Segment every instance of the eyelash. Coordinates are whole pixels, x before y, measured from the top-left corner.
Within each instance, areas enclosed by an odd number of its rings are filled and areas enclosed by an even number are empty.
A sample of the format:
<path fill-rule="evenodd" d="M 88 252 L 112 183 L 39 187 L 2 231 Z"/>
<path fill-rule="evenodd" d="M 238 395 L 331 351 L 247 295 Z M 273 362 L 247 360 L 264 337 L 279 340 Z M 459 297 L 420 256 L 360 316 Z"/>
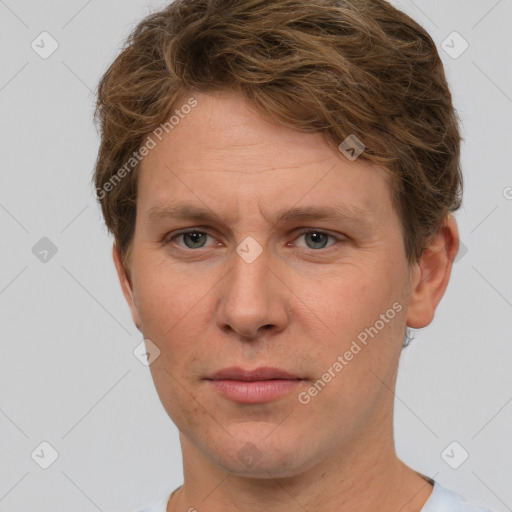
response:
<path fill-rule="evenodd" d="M 326 235 L 336 241 L 336 243 L 328 247 L 317 249 L 308 249 L 310 250 L 316 252 L 329 249 L 337 245 L 337 243 L 343 243 L 345 239 L 331 234 L 328 232 L 318 229 L 309 228 L 302 231 L 297 235 L 297 238 L 306 234 L 314 233 Z M 164 246 L 172 243 L 174 239 L 184 235 L 194 233 L 201 234 L 205 234 L 213 238 L 216 238 L 211 235 L 205 231 L 203 231 L 194 228 L 176 233 L 170 237 L 166 237 L 162 243 Z M 198 251 L 207 247 L 202 247 L 195 249 L 177 246 L 181 249 L 188 251 Z"/>

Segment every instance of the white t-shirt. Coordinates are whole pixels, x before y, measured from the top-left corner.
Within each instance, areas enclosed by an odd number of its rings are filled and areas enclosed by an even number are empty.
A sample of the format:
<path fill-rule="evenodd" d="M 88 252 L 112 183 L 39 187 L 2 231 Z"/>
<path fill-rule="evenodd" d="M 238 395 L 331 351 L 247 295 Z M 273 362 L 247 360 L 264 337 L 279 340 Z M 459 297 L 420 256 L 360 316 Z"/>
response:
<path fill-rule="evenodd" d="M 443 487 L 435 480 L 433 491 L 421 510 L 421 512 L 493 512 L 488 509 L 473 505 L 464 500 L 459 494 L 449 489 Z M 171 493 L 168 493 L 157 502 L 138 512 L 165 512 Z"/>

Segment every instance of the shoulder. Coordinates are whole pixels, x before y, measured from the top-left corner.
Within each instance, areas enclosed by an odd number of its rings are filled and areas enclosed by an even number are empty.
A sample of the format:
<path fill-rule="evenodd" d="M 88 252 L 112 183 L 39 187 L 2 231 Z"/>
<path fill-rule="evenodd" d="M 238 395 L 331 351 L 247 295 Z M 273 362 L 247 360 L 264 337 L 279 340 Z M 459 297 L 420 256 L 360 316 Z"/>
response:
<path fill-rule="evenodd" d="M 459 494 L 452 490 L 444 487 L 435 480 L 432 493 L 420 512 L 494 512 L 489 509 L 474 505 L 463 499 Z M 166 512 L 168 502 L 172 493 L 169 492 L 149 506 L 136 512 Z"/>
<path fill-rule="evenodd" d="M 168 492 L 162 497 L 145 508 L 141 510 L 137 511 L 138 512 L 166 512 L 167 508 L 167 505 L 170 498 L 171 492 Z"/>
<path fill-rule="evenodd" d="M 491 510 L 469 503 L 456 492 L 442 486 L 435 480 L 432 493 L 422 509 L 421 512 L 493 512 Z"/>

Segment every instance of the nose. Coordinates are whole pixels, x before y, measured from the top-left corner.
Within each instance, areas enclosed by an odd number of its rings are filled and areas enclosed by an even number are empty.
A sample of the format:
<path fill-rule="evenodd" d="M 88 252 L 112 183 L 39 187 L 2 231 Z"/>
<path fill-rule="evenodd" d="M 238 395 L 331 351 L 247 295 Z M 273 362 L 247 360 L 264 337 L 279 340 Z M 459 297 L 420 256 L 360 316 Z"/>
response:
<path fill-rule="evenodd" d="M 288 315 L 289 310 L 288 303 L 292 294 L 286 285 L 283 273 L 271 258 L 268 251 L 264 250 L 254 261 L 246 259 L 234 251 L 232 268 L 222 281 L 223 285 L 219 289 L 220 298 L 217 313 L 217 326 L 227 333 L 232 332 L 237 333 L 239 337 L 251 340 L 274 333 L 278 333 L 284 330 L 289 320 Z"/>

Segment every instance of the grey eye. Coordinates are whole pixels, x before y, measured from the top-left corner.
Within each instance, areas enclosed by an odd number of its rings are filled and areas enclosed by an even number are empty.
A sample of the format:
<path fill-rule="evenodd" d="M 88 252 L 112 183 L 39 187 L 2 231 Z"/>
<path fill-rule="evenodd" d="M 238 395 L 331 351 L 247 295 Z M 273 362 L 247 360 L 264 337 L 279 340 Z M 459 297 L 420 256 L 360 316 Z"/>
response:
<path fill-rule="evenodd" d="M 183 237 L 184 242 L 188 236 L 191 241 L 190 245 L 185 242 L 185 244 L 188 248 L 194 249 L 195 248 L 202 248 L 206 239 L 209 236 L 205 233 L 196 231 L 196 232 L 183 233 L 177 236 Z"/>

